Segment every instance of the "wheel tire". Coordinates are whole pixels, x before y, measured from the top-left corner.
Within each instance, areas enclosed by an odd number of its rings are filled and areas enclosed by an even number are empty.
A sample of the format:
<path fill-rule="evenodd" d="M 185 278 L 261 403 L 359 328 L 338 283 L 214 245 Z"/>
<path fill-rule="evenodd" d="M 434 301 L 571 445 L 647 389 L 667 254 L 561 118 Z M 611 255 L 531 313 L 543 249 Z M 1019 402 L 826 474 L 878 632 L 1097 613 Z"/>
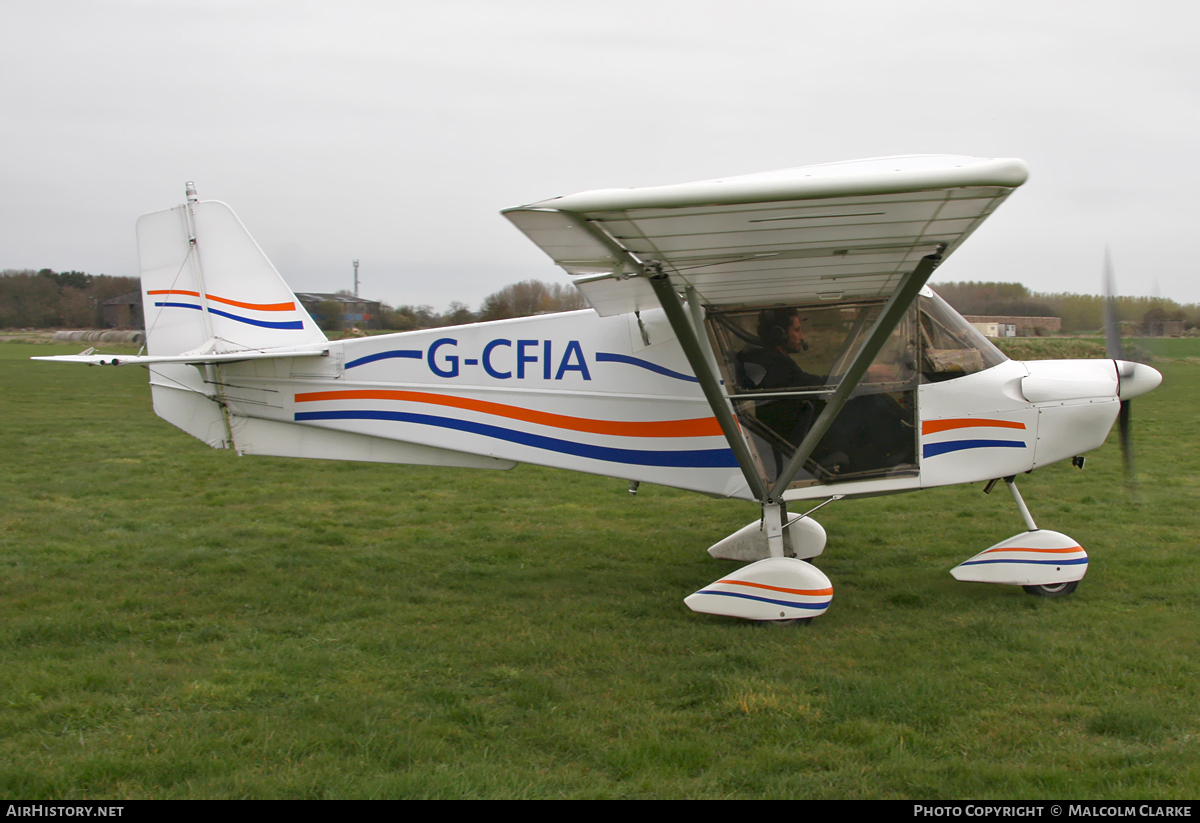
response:
<path fill-rule="evenodd" d="M 805 626 L 811 624 L 814 618 L 812 617 L 802 618 L 780 619 L 777 620 L 763 621 L 775 626 L 795 626 L 800 625 Z"/>
<path fill-rule="evenodd" d="M 1048 585 L 1031 585 L 1023 586 L 1026 593 L 1036 596 L 1045 597 L 1064 597 L 1074 592 L 1078 585 L 1079 581 L 1074 581 L 1070 582 Z"/>

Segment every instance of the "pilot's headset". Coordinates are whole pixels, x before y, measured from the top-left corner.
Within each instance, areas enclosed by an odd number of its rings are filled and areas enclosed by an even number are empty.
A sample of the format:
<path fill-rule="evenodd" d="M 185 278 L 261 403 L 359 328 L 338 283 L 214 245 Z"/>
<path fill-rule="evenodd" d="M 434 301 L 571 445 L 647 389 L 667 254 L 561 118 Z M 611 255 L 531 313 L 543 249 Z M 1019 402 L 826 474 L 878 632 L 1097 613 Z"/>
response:
<path fill-rule="evenodd" d="M 758 321 L 758 329 L 764 345 L 773 348 L 786 347 L 788 340 L 787 326 L 791 324 L 792 313 L 786 310 L 773 310 L 767 309 L 760 313 Z M 806 351 L 810 348 L 807 340 L 801 340 L 801 351 Z"/>

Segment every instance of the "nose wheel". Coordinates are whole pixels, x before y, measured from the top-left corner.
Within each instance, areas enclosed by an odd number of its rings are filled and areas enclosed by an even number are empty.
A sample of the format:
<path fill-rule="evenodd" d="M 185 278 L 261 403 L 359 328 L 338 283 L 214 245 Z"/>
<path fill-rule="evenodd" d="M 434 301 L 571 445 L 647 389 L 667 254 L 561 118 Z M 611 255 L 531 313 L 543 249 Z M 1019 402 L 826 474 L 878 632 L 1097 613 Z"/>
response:
<path fill-rule="evenodd" d="M 1005 481 L 1026 523 L 1028 530 L 994 545 L 951 570 L 952 576 L 963 581 L 996 583 L 1022 586 L 1026 593 L 1041 597 L 1063 597 L 1072 594 L 1086 573 L 1089 561 L 1086 551 L 1073 539 L 1060 533 L 1038 528 L 1017 489 L 1013 477 L 1006 477 Z M 992 481 L 984 491 L 989 491 L 997 481 Z"/>
<path fill-rule="evenodd" d="M 1074 581 L 1047 585 L 1027 585 L 1023 586 L 1024 591 L 1031 595 L 1050 598 L 1067 596 L 1075 591 L 1078 585 L 1079 581 Z"/>

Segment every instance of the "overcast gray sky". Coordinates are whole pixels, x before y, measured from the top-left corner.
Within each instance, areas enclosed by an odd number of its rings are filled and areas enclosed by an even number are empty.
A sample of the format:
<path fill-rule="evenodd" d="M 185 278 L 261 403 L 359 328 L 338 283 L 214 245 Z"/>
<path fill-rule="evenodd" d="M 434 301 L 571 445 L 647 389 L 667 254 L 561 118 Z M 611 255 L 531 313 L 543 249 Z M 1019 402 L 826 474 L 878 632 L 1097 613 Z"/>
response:
<path fill-rule="evenodd" d="M 1192 156 L 1200 130 L 1200 51 L 1194 46 L 1200 10 L 1183 2 L 961 2 L 613 0 L 598 3 L 540 0 L 381 2 L 3 1 L 0 5 L 0 113 L 0 268 L 41 268 L 137 275 L 133 222 L 139 214 L 179 204 L 185 180 L 195 180 L 202 198 L 229 202 L 295 290 L 331 291 L 352 286 L 351 259 L 361 259 L 362 294 L 397 304 L 477 303 L 502 285 L 528 278 L 565 281 L 566 276 L 497 213 L 503 208 L 592 188 L 658 185 L 863 157 L 926 152 L 1024 158 L 1032 177 L 938 272 L 940 280 L 1016 280 L 1038 291 L 1097 292 L 1104 245 L 1112 247 L 1119 291 L 1200 302 L 1200 267 L 1187 244 L 1198 213 L 1189 193 L 1200 184 L 1200 166 Z"/>

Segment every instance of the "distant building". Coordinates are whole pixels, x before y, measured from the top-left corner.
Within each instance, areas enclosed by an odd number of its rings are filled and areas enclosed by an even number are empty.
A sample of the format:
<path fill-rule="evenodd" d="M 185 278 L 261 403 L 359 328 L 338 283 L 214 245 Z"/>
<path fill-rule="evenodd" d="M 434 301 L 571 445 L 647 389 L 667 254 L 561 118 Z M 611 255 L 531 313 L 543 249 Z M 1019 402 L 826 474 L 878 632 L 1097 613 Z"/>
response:
<path fill-rule="evenodd" d="M 328 318 L 324 317 L 321 304 L 337 303 L 341 308 L 341 327 L 346 328 L 357 327 L 361 329 L 382 329 L 381 320 L 382 305 L 380 301 L 367 300 L 350 295 L 319 293 L 295 293 L 297 297 L 314 320 L 319 324 L 327 322 Z"/>
<path fill-rule="evenodd" d="M 971 325 L 988 337 L 1017 337 L 1017 328 L 1015 324 L 1009 323 L 983 322 L 972 322 Z"/>
<path fill-rule="evenodd" d="M 138 329 L 144 328 L 142 297 L 140 291 L 134 291 L 116 296 L 104 301 L 101 306 L 103 324 L 107 328 Z"/>
<path fill-rule="evenodd" d="M 1142 332 L 1145 336 L 1156 337 L 1173 337 L 1182 336 L 1184 332 L 1184 320 L 1151 320 L 1144 323 Z"/>
<path fill-rule="evenodd" d="M 1015 336 L 1034 336 L 1040 333 L 1059 333 L 1062 329 L 1062 322 L 1060 317 L 1020 316 L 990 316 L 964 315 L 965 319 L 974 325 L 982 324 L 1013 325 L 1016 329 Z"/>

